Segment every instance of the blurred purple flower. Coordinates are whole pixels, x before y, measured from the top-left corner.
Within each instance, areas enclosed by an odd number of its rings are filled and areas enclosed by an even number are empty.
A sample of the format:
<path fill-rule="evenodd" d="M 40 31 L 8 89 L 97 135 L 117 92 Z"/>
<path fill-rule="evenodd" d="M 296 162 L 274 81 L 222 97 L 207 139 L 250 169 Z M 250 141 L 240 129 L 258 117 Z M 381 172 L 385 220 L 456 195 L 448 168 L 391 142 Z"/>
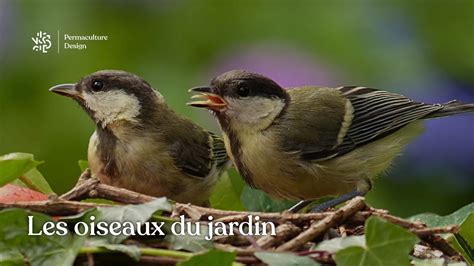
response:
<path fill-rule="evenodd" d="M 454 170 L 470 175 L 474 174 L 473 160 L 474 150 L 474 114 L 466 114 L 425 121 L 425 132 L 407 148 L 407 154 L 413 165 L 417 165 L 422 171 L 435 172 L 450 170 Z M 448 82 L 441 81 L 439 87 L 434 89 L 417 91 L 421 94 L 413 97 L 415 99 L 429 103 L 441 103 L 456 99 L 462 102 L 469 103 L 474 103 L 474 90 Z M 453 169 L 445 169 L 448 167 Z"/>
<path fill-rule="evenodd" d="M 301 50 L 276 43 L 267 43 L 243 48 L 225 57 L 218 59 L 211 71 L 210 76 L 216 76 L 224 72 L 235 69 L 243 69 L 263 74 L 271 78 L 284 87 L 290 87 L 306 85 L 310 85 L 335 86 L 339 84 L 334 77 L 336 76 L 328 68 L 317 62 L 313 56 Z"/>

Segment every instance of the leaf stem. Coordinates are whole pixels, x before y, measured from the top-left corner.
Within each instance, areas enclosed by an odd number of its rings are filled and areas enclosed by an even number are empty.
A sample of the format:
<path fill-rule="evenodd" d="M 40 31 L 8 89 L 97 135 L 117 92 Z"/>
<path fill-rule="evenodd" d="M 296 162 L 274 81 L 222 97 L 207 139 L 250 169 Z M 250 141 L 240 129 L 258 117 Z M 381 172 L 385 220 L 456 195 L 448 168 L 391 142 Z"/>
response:
<path fill-rule="evenodd" d="M 191 257 L 195 254 L 192 253 L 172 250 L 165 249 L 147 248 L 139 248 L 140 252 L 141 255 L 144 256 L 148 255 L 149 256 L 162 256 L 182 259 L 186 259 Z M 79 254 L 96 253 L 121 253 L 118 251 L 108 250 L 108 249 L 101 247 L 83 247 L 79 250 Z"/>
<path fill-rule="evenodd" d="M 178 220 L 168 217 L 155 214 L 153 216 L 152 214 L 152 219 L 156 221 L 171 222 L 175 222 Z"/>
<path fill-rule="evenodd" d="M 21 182 L 22 182 L 29 188 L 38 192 L 42 193 L 44 192 L 29 179 L 25 176 L 23 175 L 18 178 Z"/>

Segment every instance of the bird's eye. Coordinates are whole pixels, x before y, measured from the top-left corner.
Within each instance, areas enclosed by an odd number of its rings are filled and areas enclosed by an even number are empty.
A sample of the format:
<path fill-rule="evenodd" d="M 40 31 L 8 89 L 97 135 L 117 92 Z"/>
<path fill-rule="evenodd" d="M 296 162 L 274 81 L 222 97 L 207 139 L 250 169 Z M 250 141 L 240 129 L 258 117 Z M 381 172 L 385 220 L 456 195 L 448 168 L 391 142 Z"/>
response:
<path fill-rule="evenodd" d="M 241 86 L 237 88 L 237 94 L 241 97 L 248 97 L 250 92 L 249 88 L 246 86 Z"/>
<path fill-rule="evenodd" d="M 103 87 L 103 82 L 99 80 L 93 80 L 91 86 L 92 90 L 96 92 L 101 90 Z"/>

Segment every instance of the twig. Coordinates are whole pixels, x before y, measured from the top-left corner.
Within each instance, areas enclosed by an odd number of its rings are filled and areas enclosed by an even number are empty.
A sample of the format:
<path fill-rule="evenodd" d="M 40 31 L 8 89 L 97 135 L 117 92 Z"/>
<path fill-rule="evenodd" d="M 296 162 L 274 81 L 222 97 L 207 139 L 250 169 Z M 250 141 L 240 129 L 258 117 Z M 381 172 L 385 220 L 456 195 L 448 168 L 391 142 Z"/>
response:
<path fill-rule="evenodd" d="M 290 223 L 280 224 L 276 229 L 276 235 L 274 236 L 270 236 L 272 235 L 265 236 L 257 240 L 257 243 L 261 248 L 266 249 L 279 245 L 285 241 L 295 236 L 301 232 L 300 228 Z"/>
<path fill-rule="evenodd" d="M 425 237 L 430 235 L 443 234 L 451 233 L 453 234 L 458 233 L 460 229 L 458 225 L 450 225 L 452 226 L 438 227 L 426 228 L 420 229 L 416 229 L 410 228 L 411 231 L 416 234 L 420 237 Z"/>
<path fill-rule="evenodd" d="M 370 212 L 374 215 L 384 219 L 390 222 L 401 226 L 407 228 L 417 228 L 421 229 L 426 227 L 426 225 L 420 222 L 414 222 L 398 217 L 388 214 L 387 211 L 373 208 L 370 208 Z"/>
<path fill-rule="evenodd" d="M 235 259 L 235 261 L 246 264 L 257 264 L 261 261 L 256 258 L 257 257 L 251 256 L 237 256 Z"/>
<path fill-rule="evenodd" d="M 79 177 L 79 178 L 75 186 L 77 186 L 81 183 L 91 178 L 91 172 L 89 168 L 88 168 L 84 170 Z"/>
<path fill-rule="evenodd" d="M 94 261 L 93 254 L 89 253 L 86 254 L 87 260 L 87 266 L 94 266 Z"/>
<path fill-rule="evenodd" d="M 356 197 L 348 202 L 345 206 L 337 210 L 332 214 L 321 220 L 313 223 L 311 225 L 307 230 L 303 232 L 293 239 L 280 246 L 275 250 L 279 251 L 292 251 L 296 250 L 306 243 L 306 242 L 310 241 L 323 233 L 328 229 L 337 225 L 352 215 L 356 212 L 366 207 L 365 200 L 361 197 Z"/>
<path fill-rule="evenodd" d="M 59 199 L 66 200 L 81 200 L 89 197 L 89 193 L 92 189 L 96 187 L 100 181 L 96 178 L 92 178 L 81 180 L 81 177 L 80 180 L 73 189 L 64 194 L 59 197 Z M 84 172 L 81 176 L 82 177 L 88 172 Z"/>
<path fill-rule="evenodd" d="M 216 222 L 220 221 L 225 223 L 234 222 L 234 221 L 239 222 L 245 221 L 248 219 L 248 215 L 252 214 L 253 215 L 257 215 L 260 217 L 260 221 L 274 221 L 282 223 L 289 221 L 297 224 L 309 222 L 315 220 L 321 220 L 329 215 L 334 212 L 309 213 L 292 213 L 288 212 L 274 213 L 258 213 L 240 212 L 237 214 L 227 215 L 221 218 L 215 220 Z"/>
<path fill-rule="evenodd" d="M 143 263 L 155 265 L 176 265 L 176 264 L 182 260 L 180 260 L 173 258 L 166 257 L 148 256 L 141 256 L 140 259 L 140 263 Z"/>
<path fill-rule="evenodd" d="M 148 202 L 157 198 L 125 189 L 111 186 L 103 184 L 101 184 L 99 180 L 95 178 L 91 178 L 82 182 L 78 182 L 78 185 L 68 192 L 59 197 L 62 199 L 73 200 L 81 200 L 85 198 L 101 198 L 127 204 L 139 204 Z"/>
<path fill-rule="evenodd" d="M 422 237 L 422 241 L 423 240 L 431 245 L 435 248 L 441 251 L 445 254 L 452 257 L 461 257 L 461 255 L 455 250 L 449 244 L 445 239 L 437 235 L 429 235 L 425 237 Z"/>
<path fill-rule="evenodd" d="M 100 198 L 114 201 L 126 204 L 139 204 L 148 202 L 157 198 L 125 189 L 112 186 L 100 183 L 97 178 L 92 178 L 78 183 L 78 185 L 68 192 L 59 197 L 60 199 L 69 200 L 80 200 L 91 197 L 96 198 Z M 216 222 L 218 221 L 222 221 L 226 222 L 244 220 L 248 219 L 248 215 L 259 216 L 262 222 L 264 220 L 278 220 L 282 221 L 289 220 L 295 221 L 299 220 L 303 221 L 318 220 L 327 216 L 331 212 L 325 213 L 315 213 L 307 214 L 291 213 L 287 212 L 279 213 L 248 212 L 236 211 L 231 211 L 221 210 L 181 203 L 176 203 L 174 208 L 178 210 L 176 216 L 191 209 L 201 217 L 213 216 Z M 228 216 L 236 216 L 233 218 L 229 219 Z"/>
<path fill-rule="evenodd" d="M 27 209 L 32 211 L 39 212 L 54 216 L 61 216 L 72 215 L 76 214 L 81 213 L 89 209 L 101 206 L 112 206 L 108 204 L 91 203 L 70 201 L 58 200 L 47 200 L 49 201 L 26 202 L 4 203 L 0 203 L 0 209 L 15 208 L 20 208 Z"/>

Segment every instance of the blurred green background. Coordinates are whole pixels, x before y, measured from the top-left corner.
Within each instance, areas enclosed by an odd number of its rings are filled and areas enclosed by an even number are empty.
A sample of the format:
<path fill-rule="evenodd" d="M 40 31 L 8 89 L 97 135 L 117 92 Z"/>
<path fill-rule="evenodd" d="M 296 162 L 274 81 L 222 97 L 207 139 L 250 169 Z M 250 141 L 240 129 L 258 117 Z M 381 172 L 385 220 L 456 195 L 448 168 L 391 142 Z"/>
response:
<path fill-rule="evenodd" d="M 94 128 L 93 123 L 74 101 L 48 93 L 48 88 L 59 83 L 76 82 L 80 77 L 101 69 L 121 69 L 135 73 L 147 80 L 162 93 L 173 108 L 204 126 L 218 132 L 217 124 L 206 112 L 185 106 L 189 96 L 187 89 L 193 86 L 207 84 L 213 76 L 231 69 L 248 69 L 268 75 L 284 86 L 311 85 L 364 85 L 403 93 L 418 100 L 442 102 L 454 99 L 474 103 L 474 1 L 469 1 L 249 1 L 96 1 L 16 1 L 0 0 L 0 155 L 17 151 L 33 153 L 37 159 L 47 161 L 39 168 L 57 192 L 61 193 L 72 187 L 80 173 L 77 161 L 85 158 L 88 139 Z M 429 121 L 426 133 L 412 144 L 385 177 L 378 179 L 368 197 L 371 204 L 400 215 L 407 215 L 428 211 L 445 214 L 474 201 L 474 114 Z M 109 41 L 86 41 L 87 50 L 63 50 L 62 34 L 77 35 L 109 35 Z M 52 48 L 45 54 L 32 50 L 32 39 L 39 30 L 52 34 Z M 61 39 L 57 54 L 57 34 L 59 30 Z"/>

